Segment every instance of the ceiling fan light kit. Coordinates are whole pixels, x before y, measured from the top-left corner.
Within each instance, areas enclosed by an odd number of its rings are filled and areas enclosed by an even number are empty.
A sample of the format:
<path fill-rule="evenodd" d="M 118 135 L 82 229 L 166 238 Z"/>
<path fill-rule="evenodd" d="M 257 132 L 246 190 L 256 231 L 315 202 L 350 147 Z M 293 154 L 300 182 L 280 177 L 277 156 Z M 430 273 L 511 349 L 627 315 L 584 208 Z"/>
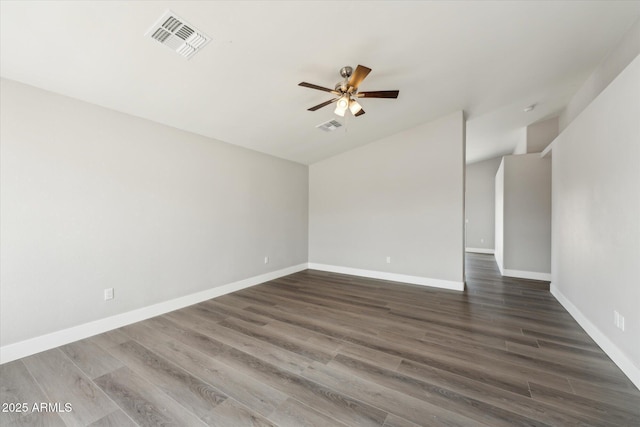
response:
<path fill-rule="evenodd" d="M 349 104 L 349 108 L 351 112 L 354 116 L 358 116 L 362 109 L 361 105 L 354 99 L 352 99 Z"/>
<path fill-rule="evenodd" d="M 342 95 L 344 96 L 340 97 L 336 104 L 337 104 L 334 113 L 342 117 L 344 117 L 344 115 L 349 106 L 350 101 L 348 95 Z"/>
<path fill-rule="evenodd" d="M 358 65 L 354 71 L 351 66 L 346 66 L 340 69 L 340 74 L 343 79 L 343 81 L 337 83 L 334 90 L 328 88 L 305 82 L 298 83 L 300 86 L 332 93 L 338 97 L 324 102 L 308 109 L 308 111 L 315 111 L 323 107 L 335 102 L 336 106 L 334 113 L 339 116 L 343 117 L 348 109 L 356 117 L 366 114 L 361 105 L 357 102 L 356 98 L 398 98 L 399 90 L 381 91 L 358 92 L 359 86 L 371 71 L 371 69 L 362 65 Z"/>

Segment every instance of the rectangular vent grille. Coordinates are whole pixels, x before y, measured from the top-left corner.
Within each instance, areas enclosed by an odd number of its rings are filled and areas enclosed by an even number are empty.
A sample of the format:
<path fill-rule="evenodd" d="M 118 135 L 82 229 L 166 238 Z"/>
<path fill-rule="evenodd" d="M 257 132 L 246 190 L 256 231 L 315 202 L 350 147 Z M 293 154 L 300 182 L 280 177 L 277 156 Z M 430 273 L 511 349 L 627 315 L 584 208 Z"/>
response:
<path fill-rule="evenodd" d="M 316 128 L 320 129 L 326 132 L 329 132 L 333 131 L 342 126 L 342 124 L 336 120 L 331 120 L 324 123 L 317 125 Z"/>
<path fill-rule="evenodd" d="M 168 47 L 187 59 L 189 59 L 205 46 L 211 40 L 208 36 L 183 20 L 170 10 L 167 10 L 144 35 L 153 39 Z"/>
<path fill-rule="evenodd" d="M 195 32 L 192 29 L 185 25 L 175 32 L 176 36 L 177 36 L 184 40 L 186 40 Z"/>

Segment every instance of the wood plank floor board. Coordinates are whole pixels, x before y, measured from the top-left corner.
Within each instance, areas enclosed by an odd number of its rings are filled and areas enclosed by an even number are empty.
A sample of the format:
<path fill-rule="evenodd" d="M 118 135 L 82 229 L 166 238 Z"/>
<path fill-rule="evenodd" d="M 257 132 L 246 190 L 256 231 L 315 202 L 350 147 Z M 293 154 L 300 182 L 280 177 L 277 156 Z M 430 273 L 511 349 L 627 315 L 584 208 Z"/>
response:
<path fill-rule="evenodd" d="M 539 302 L 527 301 L 521 296 L 504 296 L 504 303 L 509 306 L 513 308 L 522 309 L 526 311 L 530 311 L 534 310 L 545 314 L 551 316 L 555 316 L 564 313 L 564 308 L 558 304 L 558 305 L 553 304 L 549 304 L 546 302 L 541 301 Z"/>
<path fill-rule="evenodd" d="M 230 329 L 248 336 L 274 345 L 280 347 L 285 350 L 298 354 L 312 360 L 323 363 L 327 363 L 333 358 L 333 354 L 313 346 L 305 342 L 289 336 L 287 336 L 276 330 L 271 330 L 253 325 L 238 319 L 234 320 L 231 319 L 219 322 L 220 326 Z"/>
<path fill-rule="evenodd" d="M 311 290 L 304 291 L 287 289 L 283 287 L 274 286 L 269 291 L 268 297 L 275 293 L 283 298 L 290 298 L 295 300 L 305 302 L 320 307 L 327 307 L 353 311 L 361 313 L 374 314 L 382 314 L 388 312 L 389 309 L 380 301 L 362 297 L 354 296 L 346 296 L 342 297 L 338 296 L 334 293 L 327 295 L 325 290 L 322 292 L 315 292 Z M 250 295 L 255 295 L 261 293 L 260 289 L 249 289 L 244 292 Z"/>
<path fill-rule="evenodd" d="M 288 396 L 271 387 L 252 378 L 223 363 L 217 359 L 195 349 L 185 345 L 166 336 L 144 323 L 144 321 L 127 327 L 127 332 L 131 337 L 173 363 L 186 369 L 192 374 L 200 378 L 247 407 L 264 416 L 269 415 L 277 407 L 286 400 Z"/>
<path fill-rule="evenodd" d="M 373 335 L 377 335 L 378 331 L 400 332 L 404 335 L 416 337 L 421 337 L 424 333 L 424 329 L 402 319 L 393 319 L 386 315 L 382 316 L 378 313 L 372 313 L 368 314 L 359 312 L 352 310 L 342 310 L 334 308 L 312 306 L 300 307 L 307 316 L 322 319 L 330 316 L 333 322 L 339 321 L 341 325 L 343 324 L 361 332 L 368 331 Z"/>
<path fill-rule="evenodd" d="M 260 358 L 283 369 L 298 373 L 302 372 L 313 360 L 303 355 L 288 350 L 271 343 L 252 337 L 238 331 L 215 324 L 216 325 L 201 323 L 192 326 L 194 330 L 200 333 L 209 339 L 227 346 L 234 346 L 242 351 Z"/>
<path fill-rule="evenodd" d="M 521 329 L 534 329 L 538 331 L 554 334 L 560 333 L 578 338 L 585 338 L 586 334 L 581 328 L 570 328 L 561 324 L 569 321 L 566 319 L 554 321 L 549 320 L 545 321 L 537 321 L 534 316 L 522 316 L 510 314 L 496 314 L 492 319 L 494 323 L 501 324 L 508 323 Z"/>
<path fill-rule="evenodd" d="M 499 305 L 475 305 L 461 304 L 457 302 L 447 302 L 445 303 L 440 303 L 441 309 L 446 309 L 450 313 L 466 309 L 470 311 L 468 314 L 474 318 L 479 318 L 492 321 L 498 321 L 502 320 L 515 322 L 519 328 L 532 326 L 539 327 L 543 326 L 552 329 L 569 330 L 584 337 L 585 333 L 581 327 L 574 322 L 569 322 L 572 318 L 566 313 L 560 313 L 541 318 L 539 311 L 535 310 L 525 310 L 513 308 L 507 304 Z"/>
<path fill-rule="evenodd" d="M 590 382 L 571 379 L 569 381 L 575 394 L 599 402 L 606 403 L 624 410 L 629 410 L 640 418 L 640 391 L 633 389 L 616 390 L 611 388 L 606 388 L 599 384 L 597 386 Z"/>
<path fill-rule="evenodd" d="M 262 305 L 275 306 L 276 302 L 270 301 L 258 295 L 247 292 L 247 288 L 234 293 L 231 297 L 237 301 L 243 301 L 247 304 L 251 305 L 252 304 L 258 304 Z"/>
<path fill-rule="evenodd" d="M 513 354 L 501 349 L 488 348 L 483 346 L 458 343 L 450 347 L 432 340 L 412 340 L 404 339 L 400 340 L 395 336 L 383 334 L 379 337 L 390 343 L 398 343 L 406 348 L 410 348 L 419 353 L 427 353 L 431 356 L 443 362 L 458 366 L 463 366 L 480 371 L 485 370 L 489 371 L 498 363 L 501 367 L 500 372 L 514 379 L 518 379 L 525 383 L 530 379 L 537 378 L 566 391 L 572 391 L 565 376 L 565 371 L 561 374 L 553 369 L 557 366 L 550 362 L 546 364 L 538 360 L 517 354 Z M 571 367 L 573 376 L 580 378 L 584 378 L 584 372 Z M 606 381 L 615 383 L 615 381 L 601 374 Z M 409 360 L 420 361 L 414 358 Z"/>
<path fill-rule="evenodd" d="M 172 399 L 152 384 L 141 377 L 127 367 L 124 367 L 95 379 L 95 383 L 132 419 L 140 426 L 149 426 L 202 427 L 206 425 L 202 420 Z"/>
<path fill-rule="evenodd" d="M 473 359 L 477 363 L 482 363 L 486 366 L 490 366 L 495 363 L 501 363 L 502 370 L 506 370 L 509 366 L 528 377 L 537 376 L 544 376 L 550 382 L 555 382 L 554 375 L 558 378 L 565 377 L 577 379 L 587 378 L 602 384 L 618 384 L 626 378 L 618 369 L 613 370 L 609 365 L 605 366 L 595 363 L 581 363 L 575 362 L 568 364 L 556 359 L 550 361 L 548 357 L 542 358 L 520 352 L 514 352 L 477 345 L 473 345 L 462 343 L 456 343 L 452 347 L 440 343 L 435 340 L 425 339 L 410 342 L 411 347 L 428 349 L 433 352 L 437 350 L 452 357 L 467 359 Z M 391 340 L 396 338 L 389 335 L 383 334 L 381 337 Z M 562 382 L 567 382 L 563 378 Z"/>
<path fill-rule="evenodd" d="M 121 362 L 111 356 L 107 351 L 90 340 L 86 339 L 72 343 L 60 347 L 61 351 L 67 355 L 89 378 L 96 378 L 123 366 Z"/>
<path fill-rule="evenodd" d="M 252 304 L 252 303 L 240 298 L 234 293 L 228 294 L 222 296 L 215 299 L 215 302 L 239 309 L 243 309 Z"/>
<path fill-rule="evenodd" d="M 546 405 L 535 402 L 526 397 L 501 390 L 492 389 L 484 383 L 455 375 L 419 364 L 402 364 L 406 369 L 394 371 L 341 354 L 336 357 L 328 366 L 342 365 L 350 373 L 416 397 L 420 397 L 456 412 L 466 414 L 468 417 L 486 421 L 488 425 L 494 425 L 507 423 L 528 425 L 535 424 L 531 420 L 550 425 L 570 425 L 572 420 Z M 518 415 L 514 416 L 514 410 Z"/>
<path fill-rule="evenodd" d="M 159 316 L 145 321 L 152 327 L 162 332 L 172 338 L 186 345 L 190 345 L 211 356 L 215 356 L 223 351 L 225 346 L 221 342 L 211 339 L 210 337 L 178 323 L 165 316 Z"/>
<path fill-rule="evenodd" d="M 122 410 L 118 409 L 118 410 L 111 413 L 89 425 L 89 427 L 134 427 L 139 426 L 129 416 L 125 414 Z"/>
<path fill-rule="evenodd" d="M 192 306 L 179 310 L 179 312 L 190 313 L 211 321 L 215 322 L 224 320 L 228 318 L 228 315 L 211 309 L 203 304 L 197 304 Z"/>
<path fill-rule="evenodd" d="M 310 306 L 300 306 L 296 309 L 290 309 L 295 306 L 295 303 L 291 303 L 286 307 L 279 305 L 275 307 L 282 310 L 280 311 L 299 315 L 303 315 L 309 319 L 314 319 L 320 321 L 329 317 L 333 326 L 340 326 L 343 331 L 357 331 L 361 333 L 367 333 L 371 335 L 378 335 L 380 331 L 384 331 L 395 332 L 418 338 L 424 336 L 424 330 L 414 325 L 405 324 L 401 321 L 395 322 L 382 319 L 377 314 L 370 316 L 344 311 L 326 308 L 326 307 L 321 308 Z"/>
<path fill-rule="evenodd" d="M 59 349 L 53 349 L 22 359 L 24 364 L 45 393 L 47 398 L 46 402 L 66 404 L 71 403 L 73 410 L 69 412 L 60 412 L 59 415 L 67 425 L 85 425 L 95 421 L 116 410 L 117 406 L 95 385 L 91 379 L 87 376 Z"/>
<path fill-rule="evenodd" d="M 420 425 L 409 421 L 393 414 L 389 414 L 382 427 L 420 427 Z M 443 423 L 439 423 L 436 425 L 446 425 Z M 421 425 L 427 425 L 425 422 Z"/>
<path fill-rule="evenodd" d="M 222 361 L 262 381 L 284 393 L 289 395 L 323 413 L 327 416 L 349 425 L 378 426 L 382 424 L 387 414 L 383 411 L 349 396 L 288 371 L 279 368 L 238 350 L 231 348 L 221 356 Z"/>
<path fill-rule="evenodd" d="M 389 293 L 388 290 L 389 283 L 382 285 L 375 285 L 371 282 L 359 280 L 335 286 L 330 283 L 326 283 L 324 279 L 316 280 L 309 278 L 308 283 L 316 283 L 317 285 L 308 291 L 319 297 L 325 292 L 330 291 L 332 295 L 340 295 L 345 300 L 352 304 L 356 300 L 363 300 L 368 302 L 370 306 L 375 307 L 382 311 L 392 302 L 421 305 L 425 300 L 438 301 L 443 301 L 448 300 L 444 294 L 440 294 L 424 287 L 404 284 L 399 292 Z M 305 290 L 310 287 L 305 286 Z"/>
<path fill-rule="evenodd" d="M 274 319 L 291 325 L 305 329 L 340 340 L 344 339 L 348 335 L 345 330 L 331 323 L 331 321 L 313 320 L 306 316 L 299 314 L 293 314 L 278 308 L 262 306 L 249 306 L 246 310 L 266 316 L 270 316 Z"/>
<path fill-rule="evenodd" d="M 306 270 L 0 366 L 0 389 L 3 399 L 48 403 L 71 401 L 74 411 L 67 413 L 0 414 L 1 425 L 138 426 L 310 426 L 353 427 L 368 426 L 405 427 L 426 426 L 640 426 L 640 392 L 550 294 L 548 282 L 501 277 L 492 255 L 466 254 L 466 291 L 459 292 L 314 270 Z"/>
<path fill-rule="evenodd" d="M 515 393 L 487 384 L 480 379 L 474 380 L 411 361 L 403 361 L 398 369 L 398 373 L 435 385 L 452 390 L 464 395 L 504 409 L 517 412 L 527 417 L 538 419 L 551 425 L 563 426 L 578 425 L 590 425 L 591 419 L 575 414 L 567 414 L 549 405 Z"/>
<path fill-rule="evenodd" d="M 230 398 L 215 407 L 212 413 L 209 417 L 212 426 L 254 427 L 275 427 L 275 425 L 269 420 L 253 411 L 231 398 Z"/>
<path fill-rule="evenodd" d="M 346 375 L 338 370 L 332 369 L 314 362 L 303 374 L 306 378 L 353 397 L 374 407 L 379 408 L 387 413 L 393 413 L 414 422 L 420 423 L 429 420 L 433 421 L 441 419 L 448 420 L 449 423 L 460 426 L 478 426 L 483 425 L 461 414 L 449 411 L 423 399 L 418 399 L 406 394 L 395 391 L 380 384 L 363 380 L 356 376 Z"/>
<path fill-rule="evenodd" d="M 337 351 L 337 353 L 346 356 L 350 356 L 376 365 L 383 368 L 391 370 L 396 370 L 400 365 L 403 359 L 401 357 L 374 350 L 352 343 L 344 343 Z"/>
<path fill-rule="evenodd" d="M 333 330 L 332 337 L 348 335 L 354 332 L 376 336 L 380 330 L 375 326 L 362 321 L 355 321 L 342 313 L 338 313 L 327 311 L 310 306 L 303 306 L 293 303 L 289 303 L 288 305 L 280 304 L 272 308 L 278 311 L 284 313 L 307 319 L 308 323 L 316 323 L 320 326 L 325 326 Z M 247 308 L 253 310 L 254 307 Z M 264 309 L 267 307 L 259 307 Z"/>
<path fill-rule="evenodd" d="M 30 405 L 37 402 L 46 402 L 48 399 L 35 380 L 29 372 L 21 360 L 17 360 L 1 365 L 0 366 L 0 377 L 2 380 L 0 383 L 0 400 L 2 404 L 19 404 L 26 403 Z M 28 413 L 21 410 L 10 410 L 7 407 L 7 411 L 0 411 L 0 425 L 5 425 L 17 420 L 28 415 Z"/>
<path fill-rule="evenodd" d="M 53 412 L 40 413 L 38 412 L 31 412 L 22 417 L 11 422 L 5 423 L 3 421 L 0 425 L 4 427 L 27 427 L 31 426 L 36 427 L 63 427 L 67 425 L 57 413 Z"/>
<path fill-rule="evenodd" d="M 95 335 L 86 339 L 104 349 L 108 349 L 111 347 L 116 346 L 125 342 L 129 340 L 129 339 L 126 335 L 122 333 L 121 329 L 116 329 L 101 334 Z"/>
<path fill-rule="evenodd" d="M 565 335 L 561 333 L 552 334 L 541 332 L 531 329 L 522 328 L 522 333 L 526 336 L 549 341 L 591 351 L 596 351 L 600 350 L 596 343 L 588 337 L 580 338 Z"/>
<path fill-rule="evenodd" d="M 414 316 L 411 321 L 418 321 L 433 322 L 435 317 L 441 324 L 451 327 L 463 327 L 474 326 L 476 329 L 481 328 L 495 328 L 498 321 L 495 315 L 488 314 L 486 309 L 475 306 L 467 303 L 461 304 L 459 308 L 448 307 L 448 305 L 425 302 L 423 306 L 419 307 L 395 303 L 390 303 L 391 313 L 395 317 L 401 318 L 405 315 L 410 315 Z M 514 325 L 503 324 L 499 329 L 501 333 L 507 331 L 521 336 L 521 327 Z"/>
<path fill-rule="evenodd" d="M 563 354 L 559 354 L 542 349 L 529 346 L 525 346 L 515 343 L 507 342 L 507 351 L 511 353 L 522 355 L 527 357 L 522 363 L 526 363 L 532 358 L 555 364 L 556 369 L 560 366 L 564 366 L 569 360 L 574 368 L 579 370 L 582 369 L 586 372 L 593 370 L 596 374 L 601 373 L 611 376 L 619 380 L 625 379 L 619 369 L 610 359 L 598 358 L 594 358 L 580 354 L 575 353 Z"/>
<path fill-rule="evenodd" d="M 410 319 L 426 328 L 433 324 L 456 331 L 457 330 L 469 333 L 478 336 L 485 336 L 489 338 L 496 338 L 504 341 L 508 340 L 522 344 L 538 347 L 536 337 L 528 337 L 522 334 L 521 329 L 508 326 L 506 328 L 500 327 L 490 322 L 486 322 L 482 325 L 475 324 L 472 320 L 465 321 L 461 321 L 432 314 L 426 310 L 419 313 L 398 311 L 391 310 L 390 316 L 398 316 L 406 319 Z"/>
<path fill-rule="evenodd" d="M 603 352 L 599 349 L 590 349 L 578 348 L 568 345 L 564 345 L 556 342 L 548 341 L 541 339 L 537 339 L 539 347 L 549 354 L 558 354 L 562 357 L 571 356 L 575 356 L 581 358 L 586 358 L 597 359 L 607 361 L 611 361 L 611 359 Z"/>
<path fill-rule="evenodd" d="M 345 337 L 343 328 L 324 329 L 323 322 L 318 321 L 314 322 L 299 315 L 293 315 L 277 310 L 272 307 L 261 307 L 253 309 L 264 314 L 269 313 L 279 320 L 315 330 L 335 337 L 344 339 L 345 341 L 398 357 L 417 361 L 428 365 L 437 367 L 471 377 L 480 376 L 486 381 L 503 388 L 525 395 L 529 395 L 528 387 L 526 382 L 529 377 L 508 375 L 497 373 L 484 372 L 480 367 L 468 367 L 469 361 L 462 361 L 452 364 L 446 356 L 428 355 L 415 351 L 410 346 L 389 343 L 387 340 L 383 340 L 354 332 Z"/>
<path fill-rule="evenodd" d="M 158 318 L 167 319 L 174 322 L 178 325 L 184 325 L 188 329 L 193 329 L 189 327 L 195 324 L 199 324 L 208 325 L 215 328 L 218 327 L 218 322 L 225 319 L 219 320 L 215 318 L 204 316 L 200 313 L 192 310 L 187 310 L 183 309 L 164 314 L 163 316 L 158 316 Z"/>
<path fill-rule="evenodd" d="M 529 392 L 527 384 L 527 375 L 521 374 L 518 369 L 506 364 L 504 368 L 499 370 L 491 369 L 479 363 L 474 359 L 452 358 L 448 355 L 438 352 L 417 350 L 411 346 L 392 342 L 386 339 L 371 337 L 351 336 L 344 339 L 346 341 L 409 360 L 434 367 L 473 379 L 480 378 L 485 382 L 500 388 L 524 395 L 529 397 Z M 495 366 L 494 362 L 491 366 Z"/>
<path fill-rule="evenodd" d="M 461 360 L 456 364 L 445 355 L 429 354 L 414 351 L 409 345 L 397 344 L 392 345 L 389 341 L 352 332 L 349 336 L 344 336 L 343 340 L 402 358 L 413 360 L 466 376 L 471 377 L 481 376 L 486 381 L 503 388 L 529 396 L 527 380 L 532 378 L 531 375 L 522 374 L 517 366 L 511 366 L 510 370 L 505 367 L 505 375 L 501 373 L 490 373 L 472 360 Z M 309 320 L 295 315 L 284 314 L 280 311 L 275 311 L 271 308 L 260 307 L 263 313 L 268 310 L 273 315 L 286 322 L 293 322 L 303 326 L 311 324 Z M 343 335 L 343 332 L 334 332 L 324 329 L 323 333 Z M 569 388 L 568 382 L 564 379 L 560 381 L 565 388 Z M 318 327 L 318 322 L 312 323 L 311 327 Z M 538 372 L 537 375 L 546 375 Z M 547 378 L 553 378 L 549 374 Z M 493 366 L 495 362 L 489 364 Z M 469 364 L 474 365 L 469 368 Z"/>
<path fill-rule="evenodd" d="M 343 343 L 342 341 L 337 339 L 302 328 L 298 327 L 272 319 L 267 324 L 263 326 L 266 330 L 276 331 L 294 337 L 298 340 L 314 343 L 327 351 L 334 353 L 336 349 L 340 347 Z"/>
<path fill-rule="evenodd" d="M 271 319 L 260 316 L 250 312 L 220 303 L 216 300 L 208 300 L 200 304 L 209 310 L 235 318 L 260 325 L 264 325 L 271 321 Z"/>
<path fill-rule="evenodd" d="M 425 327 L 423 335 L 419 339 L 426 341 L 435 340 L 444 344 L 450 345 L 454 348 L 459 342 L 480 346 L 484 348 L 493 348 L 502 350 L 506 350 L 507 341 L 505 339 L 481 336 L 463 331 L 444 328 L 438 325 L 433 325 L 427 329 Z M 526 345 L 526 347 L 536 348 L 534 345 Z"/>
<path fill-rule="evenodd" d="M 132 370 L 196 415 L 208 425 L 214 425 L 212 414 L 216 406 L 225 401 L 228 397 L 219 390 L 158 355 L 135 341 L 129 341 L 111 349 L 112 354 Z"/>
<path fill-rule="evenodd" d="M 554 296 L 548 292 L 551 286 L 547 286 L 545 289 L 541 290 L 526 288 L 519 291 L 523 295 L 529 295 L 536 296 L 541 299 L 546 299 L 555 303 L 558 303 Z"/>
<path fill-rule="evenodd" d="M 476 326 L 484 326 L 497 327 L 506 331 L 510 330 L 517 335 L 521 335 L 521 329 L 533 329 L 537 331 L 552 334 L 560 334 L 578 339 L 585 339 L 586 335 L 582 329 L 578 328 L 569 328 L 560 324 L 567 320 L 555 320 L 537 321 L 533 316 L 526 316 L 521 311 L 519 315 L 514 315 L 510 313 L 498 313 L 496 308 L 486 309 L 480 309 L 474 308 L 472 312 L 466 308 L 459 309 L 455 308 L 445 308 L 441 305 L 427 305 L 418 310 L 412 307 L 408 308 L 395 304 L 390 308 L 395 309 L 400 308 L 402 312 L 408 314 L 414 312 L 419 315 L 427 313 L 432 316 L 445 317 L 450 320 L 456 319 L 458 325 L 466 325 L 471 322 Z M 465 310 L 467 313 L 463 315 L 454 315 L 455 311 Z"/>
<path fill-rule="evenodd" d="M 366 324 L 363 319 L 373 320 L 387 315 L 387 311 L 383 314 L 377 313 L 366 313 L 346 307 L 336 307 L 320 306 L 298 299 L 278 296 L 280 302 L 275 307 L 285 310 L 294 314 L 302 314 L 310 317 L 319 318 L 325 318 L 330 315 L 333 321 L 341 321 L 345 323 L 354 322 L 354 328 L 364 327 L 364 328 L 374 334 L 377 326 Z"/>
<path fill-rule="evenodd" d="M 349 426 L 321 413 L 306 405 L 290 397 L 284 402 L 268 417 L 281 427 L 314 427 L 321 426 L 344 427 L 349 427 Z"/>
<path fill-rule="evenodd" d="M 531 395 L 533 399 L 549 403 L 553 405 L 573 412 L 585 414 L 605 422 L 618 426 L 637 426 L 640 419 L 640 414 L 636 408 L 621 409 L 616 406 L 607 404 L 607 403 L 590 399 L 574 394 L 564 392 L 532 382 L 530 382 Z"/>

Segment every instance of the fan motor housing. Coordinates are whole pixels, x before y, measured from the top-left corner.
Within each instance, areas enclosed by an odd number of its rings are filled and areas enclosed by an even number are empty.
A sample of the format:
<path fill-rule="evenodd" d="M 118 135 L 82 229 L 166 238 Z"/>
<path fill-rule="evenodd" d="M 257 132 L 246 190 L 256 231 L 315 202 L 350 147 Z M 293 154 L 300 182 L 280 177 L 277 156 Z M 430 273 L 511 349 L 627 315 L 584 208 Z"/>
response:
<path fill-rule="evenodd" d="M 349 66 L 346 66 L 340 69 L 340 75 L 344 78 L 349 78 L 352 74 L 353 72 L 353 68 Z"/>

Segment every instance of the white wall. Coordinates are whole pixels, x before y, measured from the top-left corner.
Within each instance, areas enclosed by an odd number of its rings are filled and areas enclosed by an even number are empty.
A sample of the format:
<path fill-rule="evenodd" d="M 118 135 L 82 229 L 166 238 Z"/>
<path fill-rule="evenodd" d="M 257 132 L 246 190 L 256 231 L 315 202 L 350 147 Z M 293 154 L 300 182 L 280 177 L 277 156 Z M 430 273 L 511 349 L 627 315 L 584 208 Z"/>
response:
<path fill-rule="evenodd" d="M 1 93 L 1 198 L 0 202 L 1 298 L 1 342 L 2 346 L 283 268 L 307 262 L 308 237 L 308 167 L 286 161 L 2 79 Z M 115 287 L 115 300 L 103 302 L 103 288 Z M 264 265 L 264 256 L 269 256 L 270 264 Z"/>
<path fill-rule="evenodd" d="M 361 272 L 382 272 L 424 279 L 425 284 L 461 287 L 464 279 L 463 263 L 464 157 L 464 118 L 461 111 L 437 120 L 382 139 L 310 166 L 309 249 L 310 264 L 357 269 Z M 391 263 L 386 262 L 386 256 L 391 256 Z"/>
<path fill-rule="evenodd" d="M 558 117 L 553 117 L 530 125 L 526 127 L 527 139 L 527 148 L 526 153 L 540 153 L 556 138 L 559 132 Z"/>
<path fill-rule="evenodd" d="M 495 176 L 495 256 L 496 262 L 502 275 L 504 268 L 504 187 L 504 157 L 502 159 Z"/>
<path fill-rule="evenodd" d="M 552 292 L 619 366 L 640 388 L 640 252 L 640 103 L 640 56 L 637 56 L 603 92 L 574 119 L 553 143 L 553 231 Z M 618 310 L 625 318 L 625 332 L 613 326 L 614 310 Z"/>
<path fill-rule="evenodd" d="M 640 20 L 638 20 L 630 29 L 620 42 L 603 60 L 576 93 L 562 113 L 559 118 L 559 129 L 562 131 L 606 88 L 633 59 L 640 54 Z"/>
<path fill-rule="evenodd" d="M 519 141 L 516 145 L 512 154 L 515 155 L 526 154 L 528 151 L 527 145 L 527 141 L 526 136 L 525 138 Z"/>
<path fill-rule="evenodd" d="M 495 258 L 501 274 L 507 276 L 543 280 L 550 280 L 551 238 L 551 164 L 549 158 L 542 158 L 537 154 L 528 154 L 504 156 L 495 177 Z"/>
<path fill-rule="evenodd" d="M 488 253 L 493 253 L 494 249 L 495 229 L 495 177 L 501 161 L 501 156 L 491 159 L 466 165 L 465 214 L 466 237 L 465 244 L 467 251 L 476 251 Z"/>
<path fill-rule="evenodd" d="M 551 161 L 547 158 L 540 158 L 539 154 L 504 156 L 503 237 L 503 274 L 509 276 L 548 280 L 551 268 Z"/>

